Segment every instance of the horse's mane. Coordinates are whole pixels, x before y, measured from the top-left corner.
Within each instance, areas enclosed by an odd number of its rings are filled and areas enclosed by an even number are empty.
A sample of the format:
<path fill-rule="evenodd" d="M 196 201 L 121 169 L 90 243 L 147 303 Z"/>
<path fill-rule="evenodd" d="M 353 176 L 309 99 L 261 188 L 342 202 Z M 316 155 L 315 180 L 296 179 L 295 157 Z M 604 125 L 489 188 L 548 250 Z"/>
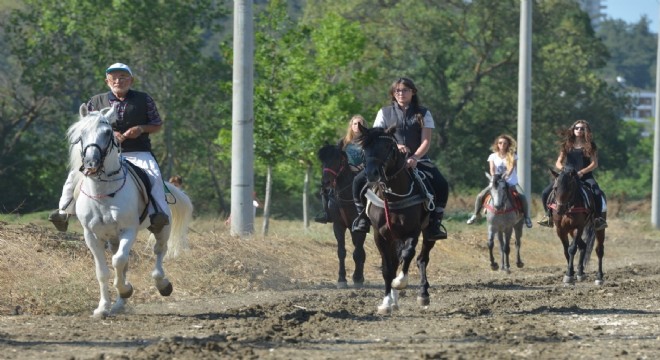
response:
<path fill-rule="evenodd" d="M 90 131 L 96 130 L 101 122 L 106 122 L 109 124 L 115 120 L 115 113 L 112 108 L 106 108 L 99 111 L 94 111 L 88 112 L 85 104 L 82 104 L 80 108 L 80 119 L 69 127 L 67 131 L 67 137 L 69 144 L 69 170 L 77 172 L 78 169 L 82 166 L 81 147 L 81 139 L 82 135 Z"/>
<path fill-rule="evenodd" d="M 338 147 L 339 146 L 334 145 L 327 144 L 322 147 L 318 151 L 317 155 L 320 161 L 325 163 L 333 159 L 336 159 L 341 157 L 342 150 Z"/>
<path fill-rule="evenodd" d="M 366 131 L 362 131 L 360 136 L 357 138 L 356 143 L 362 147 L 367 148 L 373 144 L 377 140 L 382 137 L 390 137 L 395 143 L 394 133 L 397 128 L 393 126 L 387 129 L 379 128 L 371 128 Z"/>

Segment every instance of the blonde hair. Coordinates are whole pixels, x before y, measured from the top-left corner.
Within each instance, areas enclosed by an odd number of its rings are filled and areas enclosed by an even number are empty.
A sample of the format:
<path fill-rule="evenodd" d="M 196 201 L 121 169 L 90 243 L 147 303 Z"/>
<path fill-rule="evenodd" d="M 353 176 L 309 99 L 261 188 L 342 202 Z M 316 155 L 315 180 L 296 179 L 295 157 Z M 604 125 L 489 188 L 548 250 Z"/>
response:
<path fill-rule="evenodd" d="M 506 151 L 505 164 L 506 162 L 507 171 L 511 171 L 514 165 L 515 158 L 516 152 L 517 144 L 513 137 L 507 134 L 502 134 L 496 137 L 491 147 L 492 151 L 499 154 L 498 140 L 502 139 L 506 140 L 508 144 Z"/>
<path fill-rule="evenodd" d="M 346 134 L 342 140 L 342 150 L 345 149 L 348 144 L 352 142 L 356 135 L 352 130 L 352 126 L 353 122 L 355 119 L 359 119 L 361 124 L 366 127 L 364 117 L 361 115 L 357 114 L 353 116 L 352 116 L 348 123 Z"/>

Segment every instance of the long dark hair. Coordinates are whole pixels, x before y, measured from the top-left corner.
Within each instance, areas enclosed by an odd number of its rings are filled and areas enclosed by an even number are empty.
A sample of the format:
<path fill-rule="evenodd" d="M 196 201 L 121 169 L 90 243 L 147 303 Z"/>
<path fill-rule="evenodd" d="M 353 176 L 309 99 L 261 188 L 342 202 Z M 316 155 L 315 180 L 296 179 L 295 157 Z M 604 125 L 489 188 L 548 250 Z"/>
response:
<path fill-rule="evenodd" d="M 585 127 L 584 135 L 584 139 L 583 152 L 586 156 L 591 157 L 594 155 L 597 150 L 596 144 L 592 141 L 592 135 L 591 128 L 589 124 L 586 120 L 577 120 L 567 129 L 560 132 L 561 139 L 561 152 L 565 155 L 569 153 L 573 148 L 576 142 L 575 129 L 576 125 L 581 125 Z"/>

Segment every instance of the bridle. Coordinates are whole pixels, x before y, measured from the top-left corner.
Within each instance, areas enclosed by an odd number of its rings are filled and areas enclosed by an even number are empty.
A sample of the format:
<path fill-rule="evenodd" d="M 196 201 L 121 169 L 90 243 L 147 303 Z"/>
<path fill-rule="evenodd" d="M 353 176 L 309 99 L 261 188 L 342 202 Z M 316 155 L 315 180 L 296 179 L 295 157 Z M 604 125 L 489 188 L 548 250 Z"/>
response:
<path fill-rule="evenodd" d="M 399 175 L 405 168 L 405 161 L 399 169 L 394 172 L 394 174 L 388 175 L 386 167 L 390 164 L 390 160 L 394 155 L 395 161 L 399 151 L 397 145 L 396 141 L 391 137 L 387 136 L 379 136 L 378 139 L 386 140 L 390 142 L 391 144 L 390 148 L 386 156 L 382 159 L 378 157 L 373 156 L 367 157 L 366 161 L 374 161 L 380 164 L 378 169 L 381 179 L 381 185 Z"/>
<path fill-rule="evenodd" d="M 80 142 L 82 148 L 81 153 L 81 159 L 84 159 L 86 153 L 89 148 L 97 148 L 101 155 L 99 169 L 94 173 L 99 181 L 115 181 L 118 179 L 112 180 L 104 180 L 100 178 L 104 174 L 109 178 L 117 174 L 121 171 L 121 166 L 116 170 L 106 173 L 104 168 L 105 160 L 108 154 L 112 151 L 113 147 L 115 147 L 119 150 L 120 149 L 119 145 L 116 140 L 114 134 L 111 134 L 107 142 L 103 148 L 96 143 L 93 143 L 86 145 L 83 144 L 82 136 L 78 137 L 80 138 L 73 144 Z M 111 126 L 107 120 L 101 120 L 100 124 Z M 82 164 L 79 170 L 84 174 L 85 166 L 86 165 Z"/>
<path fill-rule="evenodd" d="M 579 187 L 575 176 L 573 176 L 573 171 L 569 172 L 563 171 L 555 180 L 554 186 L 553 186 L 555 194 L 555 201 L 557 209 L 557 214 L 562 215 L 575 205 L 576 191 Z M 561 202 L 558 196 L 558 191 L 560 182 L 567 182 L 562 188 L 566 190 L 567 196 L 562 196 L 563 198 L 568 199 L 567 202 Z M 568 180 L 563 179 L 568 176 Z"/>

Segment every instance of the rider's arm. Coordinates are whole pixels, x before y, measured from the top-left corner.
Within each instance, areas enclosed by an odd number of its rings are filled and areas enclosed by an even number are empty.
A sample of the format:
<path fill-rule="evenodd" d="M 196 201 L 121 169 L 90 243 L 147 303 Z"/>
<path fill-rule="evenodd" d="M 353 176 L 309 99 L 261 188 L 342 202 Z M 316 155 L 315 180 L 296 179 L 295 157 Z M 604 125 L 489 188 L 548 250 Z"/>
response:
<path fill-rule="evenodd" d="M 593 155 L 591 157 L 591 163 L 587 166 L 579 171 L 578 172 L 578 176 L 582 177 L 585 173 L 588 173 L 594 170 L 598 167 L 598 160 L 597 151 L 595 151 Z"/>
<path fill-rule="evenodd" d="M 491 176 L 495 176 L 496 172 L 496 168 L 495 164 L 493 160 L 489 160 L 489 171 Z"/>
<path fill-rule="evenodd" d="M 557 169 L 562 170 L 563 168 L 564 157 L 564 153 L 562 152 L 560 152 L 560 153 L 557 160 L 555 165 Z"/>

